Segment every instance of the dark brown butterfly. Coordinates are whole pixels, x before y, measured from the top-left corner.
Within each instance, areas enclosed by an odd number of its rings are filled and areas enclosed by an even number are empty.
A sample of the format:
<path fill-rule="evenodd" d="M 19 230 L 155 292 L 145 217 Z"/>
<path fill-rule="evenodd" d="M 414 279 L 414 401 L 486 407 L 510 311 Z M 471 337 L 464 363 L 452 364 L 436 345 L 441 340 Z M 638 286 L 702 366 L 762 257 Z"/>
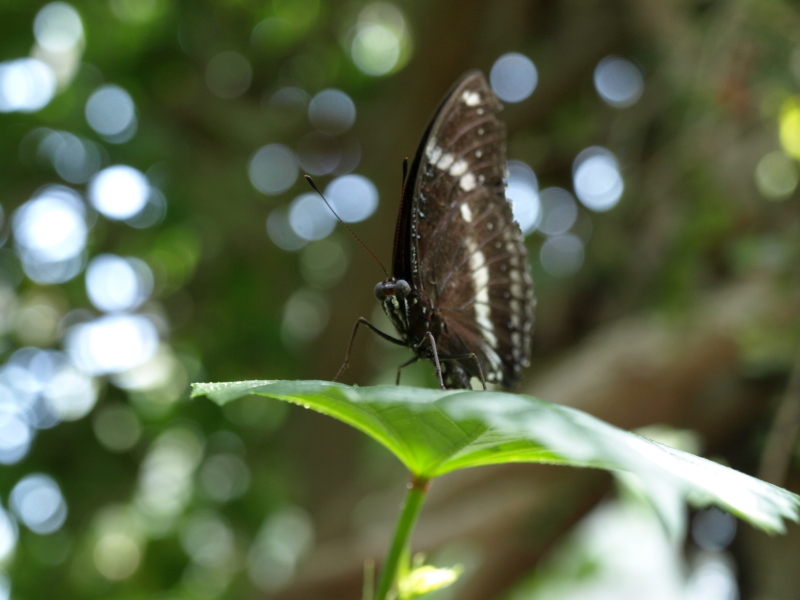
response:
<path fill-rule="evenodd" d="M 399 334 L 399 340 L 387 335 L 361 317 L 356 324 L 350 346 L 360 323 L 366 325 L 387 340 L 410 348 L 416 356 L 398 368 L 398 383 L 402 368 L 422 358 L 434 361 L 441 387 L 469 388 L 471 377 L 511 387 L 518 382 L 522 369 L 529 364 L 535 300 L 525 241 L 504 193 L 506 135 L 504 125 L 494 117 L 502 107 L 480 72 L 472 71 L 463 76 L 447 94 L 424 133 L 406 180 L 395 235 L 392 276 L 377 284 L 374 292 Z M 348 365 L 347 358 L 340 372 Z"/>

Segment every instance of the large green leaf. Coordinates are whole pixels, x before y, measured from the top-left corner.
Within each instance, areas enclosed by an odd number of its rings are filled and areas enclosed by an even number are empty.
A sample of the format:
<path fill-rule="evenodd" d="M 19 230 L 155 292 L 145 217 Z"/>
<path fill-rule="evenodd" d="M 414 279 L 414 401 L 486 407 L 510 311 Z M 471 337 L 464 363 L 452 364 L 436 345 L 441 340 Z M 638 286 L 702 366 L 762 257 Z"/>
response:
<path fill-rule="evenodd" d="M 298 404 L 335 418 L 357 428 L 388 448 L 418 477 L 433 478 L 455 470 L 474 466 L 514 462 L 529 462 L 603 468 L 622 474 L 625 481 L 632 482 L 652 501 L 669 530 L 676 535 L 682 528 L 684 498 L 699 506 L 714 504 L 769 532 L 784 532 L 783 518 L 797 521 L 800 496 L 723 466 L 617 428 L 575 409 L 542 401 L 531 397 L 500 392 L 422 389 L 399 386 L 354 387 L 324 381 L 249 381 L 230 383 L 194 384 L 193 396 L 205 395 L 221 404 L 253 393 Z"/>

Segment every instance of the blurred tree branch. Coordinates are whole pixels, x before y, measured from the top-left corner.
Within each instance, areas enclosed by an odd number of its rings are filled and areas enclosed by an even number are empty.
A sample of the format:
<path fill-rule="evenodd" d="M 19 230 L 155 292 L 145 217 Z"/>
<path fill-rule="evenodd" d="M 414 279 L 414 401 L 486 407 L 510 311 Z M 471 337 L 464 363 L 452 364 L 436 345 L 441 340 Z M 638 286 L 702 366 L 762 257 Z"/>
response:
<path fill-rule="evenodd" d="M 800 429 L 800 355 L 791 372 L 788 384 L 776 413 L 761 455 L 761 462 L 758 477 L 779 486 L 784 486 L 791 457 L 797 441 L 798 433 Z"/>

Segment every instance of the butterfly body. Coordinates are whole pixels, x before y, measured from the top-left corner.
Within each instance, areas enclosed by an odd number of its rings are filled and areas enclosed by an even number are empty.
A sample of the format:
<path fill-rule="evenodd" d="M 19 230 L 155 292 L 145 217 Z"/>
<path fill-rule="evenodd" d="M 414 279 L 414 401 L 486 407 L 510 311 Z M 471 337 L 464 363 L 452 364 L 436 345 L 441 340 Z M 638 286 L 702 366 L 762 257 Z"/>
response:
<path fill-rule="evenodd" d="M 434 359 L 447 387 L 469 388 L 471 376 L 512 388 L 529 362 L 535 300 L 524 239 L 504 195 L 505 153 L 505 126 L 493 116 L 502 107 L 479 71 L 468 72 L 448 93 L 424 134 L 406 180 L 395 236 L 392 276 L 376 286 L 375 293 L 401 338 L 395 341 L 412 349 L 416 359 Z"/>

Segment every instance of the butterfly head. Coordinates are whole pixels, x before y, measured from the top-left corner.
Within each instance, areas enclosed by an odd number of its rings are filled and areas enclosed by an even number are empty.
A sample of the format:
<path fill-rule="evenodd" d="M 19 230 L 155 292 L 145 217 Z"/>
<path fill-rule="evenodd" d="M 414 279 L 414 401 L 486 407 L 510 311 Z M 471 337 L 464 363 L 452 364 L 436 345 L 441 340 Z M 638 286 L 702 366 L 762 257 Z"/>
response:
<path fill-rule="evenodd" d="M 406 299 L 411 294 L 411 287 L 408 282 L 402 279 L 396 280 L 392 277 L 377 284 L 374 289 L 375 296 L 379 301 L 384 302 L 394 297 L 400 300 Z"/>

